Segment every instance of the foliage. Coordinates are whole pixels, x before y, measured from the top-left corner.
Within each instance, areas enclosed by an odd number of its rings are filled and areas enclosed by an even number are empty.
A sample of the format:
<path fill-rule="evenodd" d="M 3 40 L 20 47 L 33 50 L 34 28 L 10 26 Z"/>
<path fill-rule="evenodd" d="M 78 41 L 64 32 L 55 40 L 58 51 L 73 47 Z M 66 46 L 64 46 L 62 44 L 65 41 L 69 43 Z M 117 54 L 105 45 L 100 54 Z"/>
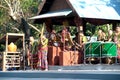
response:
<path fill-rule="evenodd" d="M 77 27 L 75 26 L 69 26 L 71 35 L 74 36 L 75 36 L 75 34 L 77 31 Z M 55 33 L 59 33 L 61 30 L 62 32 L 63 26 L 57 25 L 53 25 L 53 29 L 57 32 Z"/>
<path fill-rule="evenodd" d="M 9 12 L 9 6 L 6 4 L 5 0 L 4 0 L 0 0 L 0 36 L 1 36 L 6 33 L 9 32 L 23 32 L 19 30 L 19 28 L 20 24 L 15 21 L 10 17 Z M 28 20 L 29 17 L 34 16 L 37 14 L 38 10 L 38 5 L 40 4 L 41 0 L 19 0 L 20 2 L 20 6 L 18 6 L 22 9 L 24 16 L 24 17 L 26 20 L 27 21 L 30 23 L 32 23 L 32 21 Z M 34 34 L 35 36 L 36 32 L 35 30 L 31 28 L 32 34 Z M 15 0 L 6 0 L 6 1 L 10 2 L 9 1 L 11 1 L 10 3 L 12 3 L 12 1 L 15 1 Z M 36 28 L 37 26 L 37 28 L 41 26 L 37 25 Z"/>
<path fill-rule="evenodd" d="M 21 7 L 23 11 L 24 12 L 26 17 L 35 16 L 38 11 L 38 6 L 41 1 L 42 0 L 21 0 Z"/>
<path fill-rule="evenodd" d="M 20 25 L 20 24 L 17 23 L 13 20 L 11 18 L 8 13 L 9 11 L 8 5 L 5 3 L 5 0 L 0 0 L 0 36 L 1 36 L 7 32 L 21 32 L 19 33 L 23 32 L 18 29 Z M 27 21 L 30 23 L 32 23 L 33 20 L 28 20 L 28 18 L 29 18 L 36 15 L 38 11 L 38 6 L 42 0 L 19 0 L 21 5 L 20 4 L 20 8 L 23 10 L 24 16 L 24 17 L 26 20 Z M 103 25 L 97 26 L 87 23 L 86 28 L 86 36 L 90 36 L 97 35 L 97 31 L 100 27 L 101 28 L 107 33 L 107 25 Z M 77 28 L 73 26 L 71 27 L 70 28 L 71 34 L 72 36 L 76 33 L 77 29 Z M 37 38 L 39 34 L 38 33 L 37 31 L 32 28 L 31 27 L 31 31 L 32 35 L 36 37 Z M 56 32 L 58 32 L 62 30 L 62 26 L 56 25 L 54 25 L 54 30 L 55 28 Z M 41 25 L 36 24 L 35 27 L 37 27 L 39 29 L 43 26 Z M 12 0 L 6 0 L 9 1 L 14 1 Z"/>
<path fill-rule="evenodd" d="M 95 34 L 96 26 L 92 24 L 87 23 L 86 26 L 86 36 L 91 36 Z"/>
<path fill-rule="evenodd" d="M 108 28 L 107 24 L 102 25 L 96 26 L 96 30 L 94 35 L 97 35 L 97 32 L 100 27 L 104 32 L 107 36 L 108 34 L 108 30 L 111 29 L 112 31 L 112 24 L 109 24 L 110 28 Z"/>
<path fill-rule="evenodd" d="M 86 30 L 86 36 L 97 36 L 97 33 L 99 28 L 103 30 L 106 34 L 107 36 L 108 32 L 108 25 L 109 25 L 110 29 L 112 29 L 112 24 L 110 24 L 106 25 L 108 24 L 100 25 L 96 25 L 98 26 L 91 24 L 87 23 Z"/>

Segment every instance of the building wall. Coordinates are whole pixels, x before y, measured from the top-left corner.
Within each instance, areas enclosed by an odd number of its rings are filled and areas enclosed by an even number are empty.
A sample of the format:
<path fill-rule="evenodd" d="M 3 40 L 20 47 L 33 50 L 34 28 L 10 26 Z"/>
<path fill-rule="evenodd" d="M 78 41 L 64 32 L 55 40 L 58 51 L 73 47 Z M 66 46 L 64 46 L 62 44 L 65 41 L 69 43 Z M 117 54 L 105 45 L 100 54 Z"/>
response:
<path fill-rule="evenodd" d="M 50 11 L 53 11 L 66 9 L 70 9 L 69 5 L 67 4 L 66 0 L 54 0 L 53 4 L 50 9 Z"/>

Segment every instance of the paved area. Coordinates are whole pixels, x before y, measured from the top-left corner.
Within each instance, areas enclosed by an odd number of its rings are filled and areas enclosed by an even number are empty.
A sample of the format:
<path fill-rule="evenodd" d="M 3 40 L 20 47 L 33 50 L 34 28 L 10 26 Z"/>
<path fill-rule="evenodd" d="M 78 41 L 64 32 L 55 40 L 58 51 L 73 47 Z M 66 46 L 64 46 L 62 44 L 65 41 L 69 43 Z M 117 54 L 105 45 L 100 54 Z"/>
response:
<path fill-rule="evenodd" d="M 6 80 L 6 78 L 9 78 L 9 80 L 11 79 L 22 80 L 26 79 L 33 80 L 38 80 L 36 79 L 44 80 L 49 80 L 47 79 L 51 80 L 56 80 L 54 79 L 62 80 L 119 80 L 120 78 L 120 71 L 117 71 L 113 70 L 115 71 L 109 70 L 62 70 L 58 71 L 54 70 L 44 71 L 32 71 L 26 70 L 28 71 L 14 71 L 0 72 L 0 80 Z"/>
<path fill-rule="evenodd" d="M 120 65 L 104 65 L 98 64 L 96 65 L 84 65 L 68 66 L 49 66 L 50 71 L 49 69 L 49 71 L 33 70 L 26 70 L 22 71 L 24 70 L 12 71 L 8 71 L 4 72 L 0 71 L 0 80 L 57 80 L 55 79 L 60 80 L 119 80 L 120 78 Z"/>

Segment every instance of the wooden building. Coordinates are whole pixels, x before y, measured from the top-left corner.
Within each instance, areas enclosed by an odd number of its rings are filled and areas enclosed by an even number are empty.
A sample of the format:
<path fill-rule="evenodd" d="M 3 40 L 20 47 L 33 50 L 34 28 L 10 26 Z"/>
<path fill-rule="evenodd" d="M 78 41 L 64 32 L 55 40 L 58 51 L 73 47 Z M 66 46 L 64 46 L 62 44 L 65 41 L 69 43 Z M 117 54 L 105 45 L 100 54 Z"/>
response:
<path fill-rule="evenodd" d="M 62 25 L 62 22 L 65 20 L 67 20 L 69 24 L 69 25 L 73 25 L 78 27 L 80 30 L 80 26 L 84 27 L 83 28 L 83 31 L 85 31 L 85 26 L 86 22 L 88 22 L 95 25 L 100 25 L 104 24 L 111 23 L 114 25 L 112 26 L 116 26 L 116 23 L 120 22 L 120 8 L 119 10 L 120 4 L 119 6 L 120 2 L 119 0 L 95 0 L 97 1 L 93 0 L 88 0 L 90 1 L 86 0 L 43 0 L 41 4 L 39 6 L 38 16 L 36 16 L 29 19 L 35 19 L 35 23 L 41 24 L 41 23 L 45 22 L 48 27 L 48 30 L 51 31 L 53 23 L 55 26 L 55 24 L 58 25 Z"/>
<path fill-rule="evenodd" d="M 63 22 L 66 21 L 67 21 L 70 26 L 76 26 L 78 28 L 78 32 L 83 31 L 81 32 L 85 32 L 86 30 L 86 23 L 88 22 L 95 25 L 111 24 L 113 24 L 113 28 L 115 31 L 116 24 L 120 22 L 120 1 L 118 0 L 43 0 L 40 4 L 38 8 L 39 8 L 38 15 L 34 17 L 28 18 L 30 19 L 34 19 L 36 24 L 40 24 L 44 22 L 46 24 L 47 28 L 48 31 L 51 32 L 53 28 L 53 25 L 63 25 Z M 78 42 L 80 42 L 80 36 L 78 36 Z"/>

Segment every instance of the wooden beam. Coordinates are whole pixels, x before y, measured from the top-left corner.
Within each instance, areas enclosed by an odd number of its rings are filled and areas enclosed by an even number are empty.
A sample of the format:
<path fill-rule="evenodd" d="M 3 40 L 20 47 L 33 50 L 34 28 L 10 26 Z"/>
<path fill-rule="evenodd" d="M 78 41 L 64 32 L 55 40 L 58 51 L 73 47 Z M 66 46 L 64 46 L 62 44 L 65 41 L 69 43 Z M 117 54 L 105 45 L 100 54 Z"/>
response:
<path fill-rule="evenodd" d="M 45 22 L 46 28 L 48 32 L 52 32 L 53 27 L 51 19 L 47 19 Z"/>

